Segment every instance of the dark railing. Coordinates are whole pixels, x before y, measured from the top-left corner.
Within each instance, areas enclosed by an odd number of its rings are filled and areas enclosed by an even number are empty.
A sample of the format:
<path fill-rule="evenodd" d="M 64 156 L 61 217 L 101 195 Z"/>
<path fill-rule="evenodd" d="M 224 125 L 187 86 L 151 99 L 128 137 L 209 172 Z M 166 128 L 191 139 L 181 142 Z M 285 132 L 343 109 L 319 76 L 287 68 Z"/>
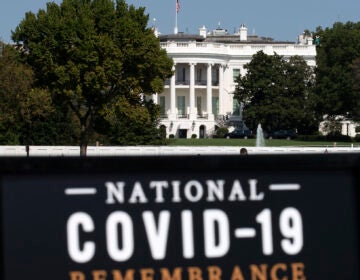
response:
<path fill-rule="evenodd" d="M 225 127 L 227 123 L 227 120 L 225 115 L 216 115 L 215 118 L 215 120 L 218 126 L 221 127 Z"/>
<path fill-rule="evenodd" d="M 208 114 L 197 114 L 197 118 L 200 119 L 207 119 L 208 118 Z"/>
<path fill-rule="evenodd" d="M 176 83 L 176 85 L 190 85 L 190 81 L 188 80 L 177 80 Z"/>
<path fill-rule="evenodd" d="M 177 118 L 181 119 L 179 118 L 189 118 L 189 115 L 187 114 L 178 114 L 177 117 Z"/>
<path fill-rule="evenodd" d="M 190 81 L 188 80 L 176 80 L 175 84 L 178 85 L 190 85 Z M 207 81 L 205 80 L 196 80 L 195 83 L 195 85 L 201 85 L 205 86 L 207 85 Z M 163 84 L 167 86 L 170 85 L 171 83 L 170 79 L 166 79 Z M 219 81 L 212 81 L 212 86 L 217 86 L 219 85 Z"/>
<path fill-rule="evenodd" d="M 207 81 L 205 80 L 196 80 L 195 83 L 195 85 L 207 85 Z"/>

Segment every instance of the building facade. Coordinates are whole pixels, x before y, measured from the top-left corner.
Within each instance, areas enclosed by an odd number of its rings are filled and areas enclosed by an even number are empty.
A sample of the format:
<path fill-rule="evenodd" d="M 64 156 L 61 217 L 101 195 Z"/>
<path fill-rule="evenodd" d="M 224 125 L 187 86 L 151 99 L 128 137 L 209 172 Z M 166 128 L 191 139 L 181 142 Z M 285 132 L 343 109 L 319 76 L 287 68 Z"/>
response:
<path fill-rule="evenodd" d="M 202 138 L 211 137 L 217 128 L 223 126 L 226 120 L 236 120 L 241 121 L 242 117 L 241 107 L 234 98 L 235 80 L 238 76 L 245 74 L 244 65 L 250 62 L 253 55 L 260 51 L 268 55 L 278 54 L 286 59 L 295 55 L 303 57 L 309 66 L 315 66 L 316 47 L 312 42 L 312 38 L 301 35 L 297 43 L 289 42 L 278 42 L 271 39 L 247 34 L 247 29 L 243 24 L 236 33 L 230 34 L 220 27 L 208 33 L 205 27 L 200 28 L 198 36 L 180 33 L 169 35 L 159 35 L 161 46 L 174 61 L 173 69 L 174 73 L 170 80 L 165 81 L 164 91 L 153 97 L 155 102 L 161 107 L 161 125 L 166 131 L 167 137 L 184 138 Z"/>

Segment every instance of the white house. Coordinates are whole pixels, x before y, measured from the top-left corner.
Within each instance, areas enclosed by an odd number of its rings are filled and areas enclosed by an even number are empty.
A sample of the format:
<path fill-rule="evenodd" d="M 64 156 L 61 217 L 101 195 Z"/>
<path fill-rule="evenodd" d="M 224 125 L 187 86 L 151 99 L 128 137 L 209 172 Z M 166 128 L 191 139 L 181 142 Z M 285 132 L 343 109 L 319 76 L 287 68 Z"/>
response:
<path fill-rule="evenodd" d="M 235 34 L 230 34 L 225 30 L 219 27 L 211 32 L 207 32 L 205 27 L 199 28 L 199 35 L 193 35 L 181 33 L 166 35 L 159 35 L 161 47 L 165 49 L 174 62 L 174 75 L 165 82 L 164 92 L 157 94 L 153 97 L 155 101 L 161 108 L 161 125 L 166 129 L 167 137 L 173 136 L 177 138 L 191 138 L 194 134 L 198 138 L 204 138 L 212 135 L 217 127 L 222 126 L 225 119 L 241 120 L 241 110 L 237 101 L 233 99 L 233 93 L 235 89 L 234 79 L 240 75 L 245 75 L 244 65 L 250 62 L 253 55 L 260 51 L 270 55 L 275 53 L 286 58 L 297 55 L 303 57 L 310 66 L 315 66 L 316 49 L 311 37 L 300 35 L 297 43 L 275 41 L 270 38 L 266 38 L 255 35 L 249 35 L 246 26 L 242 25 Z"/>

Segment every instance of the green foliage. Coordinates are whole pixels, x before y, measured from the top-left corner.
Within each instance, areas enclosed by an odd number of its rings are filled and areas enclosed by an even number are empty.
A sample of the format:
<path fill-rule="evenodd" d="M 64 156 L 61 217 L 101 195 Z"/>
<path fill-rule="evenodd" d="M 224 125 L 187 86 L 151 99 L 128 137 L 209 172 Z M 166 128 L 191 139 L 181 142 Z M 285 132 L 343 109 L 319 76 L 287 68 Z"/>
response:
<path fill-rule="evenodd" d="M 119 97 L 116 103 L 111 105 L 107 109 L 103 111 L 103 115 L 96 122 L 95 129 L 104 135 L 108 135 L 108 144 L 113 145 L 159 145 L 166 144 L 166 132 L 159 128 L 157 128 L 157 118 L 159 114 L 159 107 L 152 102 L 151 100 L 143 103 L 142 105 L 129 103 L 129 100 L 123 97 Z"/>
<path fill-rule="evenodd" d="M 339 134 L 341 133 L 334 133 L 336 134 L 320 135 L 301 135 L 297 136 L 297 141 L 318 142 L 335 142 L 333 141 L 340 142 L 353 142 L 353 140 L 350 136 Z"/>
<path fill-rule="evenodd" d="M 18 52 L 11 47 L 7 46 L 0 57 L 0 144 L 48 144 L 49 139 L 46 137 L 50 134 L 45 129 L 43 132 L 38 129 L 43 126 L 48 122 L 54 112 L 54 109 L 49 92 L 39 88 L 33 88 L 33 72 L 30 67 L 20 62 Z M 49 127 L 56 131 L 57 126 L 52 124 Z M 53 134 L 54 138 L 57 134 L 56 132 Z"/>
<path fill-rule="evenodd" d="M 217 138 L 224 138 L 225 134 L 229 132 L 228 129 L 229 128 L 223 127 L 219 127 L 216 131 L 214 136 Z"/>
<path fill-rule="evenodd" d="M 332 135 L 336 135 L 340 134 L 341 136 L 341 131 L 342 125 L 339 119 L 335 116 L 327 116 L 325 119 L 323 126 L 323 132 L 324 130 L 325 134 Z"/>
<path fill-rule="evenodd" d="M 302 58 L 295 56 L 286 61 L 280 56 L 276 54 L 271 56 L 266 54 L 261 51 L 254 55 L 250 63 L 246 64 L 244 68 L 247 70 L 247 75 L 237 78 L 237 85 L 234 95 L 238 100 L 244 104 L 244 117 L 248 126 L 253 129 L 260 123 L 265 131 L 272 131 L 282 129 L 296 129 L 301 133 L 306 130 L 314 130 L 317 124 L 317 117 L 313 109 L 314 98 L 312 91 L 314 82 L 312 69 L 306 63 Z"/>
<path fill-rule="evenodd" d="M 158 39 L 154 35 L 151 29 L 147 28 L 148 16 L 144 14 L 144 8 L 136 9 L 133 5 L 129 6 L 122 0 L 113 1 L 109 0 L 65 0 L 59 5 L 53 2 L 47 4 L 46 10 L 41 10 L 35 15 L 29 11 L 13 33 L 13 41 L 24 43 L 25 50 L 23 56 L 27 63 L 34 69 L 36 85 L 49 88 L 53 96 L 62 107 L 66 106 L 72 110 L 77 119 L 79 135 L 76 137 L 85 151 L 88 143 L 98 133 L 106 133 L 98 124 L 110 121 L 100 119 L 105 116 L 104 111 L 123 107 L 118 104 L 119 100 L 125 100 L 133 108 L 147 106 L 142 97 L 143 94 L 148 95 L 162 91 L 163 85 L 162 81 L 171 76 L 172 61 L 160 47 Z M 137 144 L 139 139 L 134 133 L 134 129 L 113 123 L 109 127 L 121 129 L 115 135 L 122 135 L 128 131 L 129 135 L 122 137 L 127 144 Z M 154 117 L 150 117 L 153 128 L 156 120 Z M 144 122 L 143 129 L 147 130 L 149 124 Z M 114 141 L 113 134 L 109 134 L 110 142 Z M 123 113 L 115 112 L 113 116 L 121 116 Z M 130 122 L 125 120 L 126 125 L 134 125 Z M 147 113 L 143 109 L 138 111 Z"/>
<path fill-rule="evenodd" d="M 354 23 L 350 22 L 344 23 L 337 22 L 330 28 L 323 29 L 318 27 L 315 35 L 320 37 L 321 42 L 319 47 L 317 47 L 317 69 L 316 74 L 317 78 L 316 91 L 318 98 L 317 110 L 323 114 L 334 115 L 341 115 L 356 119 L 360 119 L 359 67 L 360 47 L 360 23 Z"/>

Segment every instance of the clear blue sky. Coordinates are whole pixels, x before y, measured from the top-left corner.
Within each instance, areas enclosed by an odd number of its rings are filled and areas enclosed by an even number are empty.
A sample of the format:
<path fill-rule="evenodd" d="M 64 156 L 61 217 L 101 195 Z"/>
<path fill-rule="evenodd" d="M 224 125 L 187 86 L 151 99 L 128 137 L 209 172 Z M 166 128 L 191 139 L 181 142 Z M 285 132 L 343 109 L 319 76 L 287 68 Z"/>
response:
<path fill-rule="evenodd" d="M 200 26 L 204 25 L 209 29 L 215 29 L 220 21 L 222 28 L 226 29 L 231 33 L 243 23 L 248 27 L 249 35 L 254 33 L 260 36 L 272 37 L 277 40 L 296 41 L 298 35 L 306 29 L 315 30 L 317 26 L 331 27 L 334 22 L 339 21 L 344 22 L 349 21 L 360 22 L 360 0 L 304 0 L 300 1 L 284 0 L 250 0 L 246 1 L 234 0 L 180 0 L 180 10 L 178 14 L 178 25 L 179 31 L 190 33 L 197 33 Z M 0 39 L 6 42 L 11 42 L 11 33 L 24 17 L 26 11 L 32 11 L 36 13 L 40 8 L 46 8 L 45 4 L 50 0 L 1 0 L 0 7 Z M 149 25 L 153 25 L 153 19 L 156 19 L 155 23 L 162 34 L 173 33 L 175 22 L 175 0 L 127 0 L 127 3 L 145 7 L 150 17 Z M 57 4 L 62 0 L 55 0 Z"/>

